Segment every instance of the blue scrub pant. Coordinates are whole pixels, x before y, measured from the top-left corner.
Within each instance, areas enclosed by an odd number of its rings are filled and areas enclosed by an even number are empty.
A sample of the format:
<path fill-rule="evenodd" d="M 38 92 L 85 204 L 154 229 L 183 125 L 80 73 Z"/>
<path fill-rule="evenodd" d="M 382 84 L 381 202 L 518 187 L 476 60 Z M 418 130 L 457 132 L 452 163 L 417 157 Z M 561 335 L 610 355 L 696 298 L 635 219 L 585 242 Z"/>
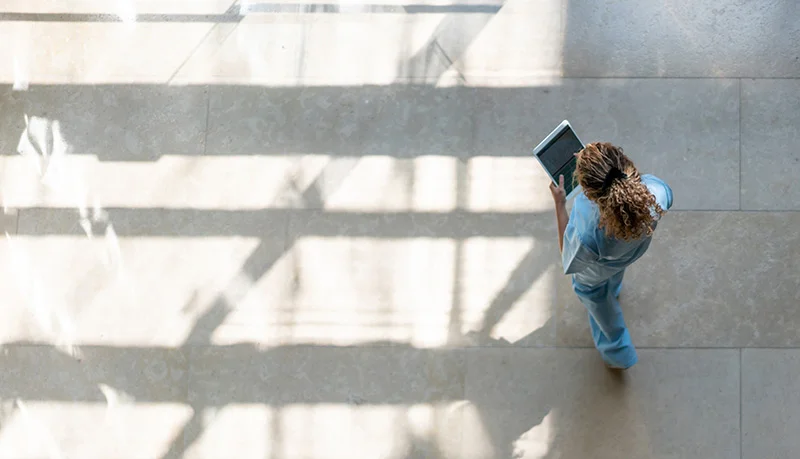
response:
<path fill-rule="evenodd" d="M 573 275 L 572 284 L 575 292 L 588 311 L 591 333 L 596 347 L 607 364 L 614 368 L 625 369 L 634 365 L 638 359 L 636 351 L 631 341 L 630 335 L 626 326 L 618 299 L 622 286 L 622 282 L 624 274 L 623 270 L 601 284 L 589 286 L 577 282 Z"/>

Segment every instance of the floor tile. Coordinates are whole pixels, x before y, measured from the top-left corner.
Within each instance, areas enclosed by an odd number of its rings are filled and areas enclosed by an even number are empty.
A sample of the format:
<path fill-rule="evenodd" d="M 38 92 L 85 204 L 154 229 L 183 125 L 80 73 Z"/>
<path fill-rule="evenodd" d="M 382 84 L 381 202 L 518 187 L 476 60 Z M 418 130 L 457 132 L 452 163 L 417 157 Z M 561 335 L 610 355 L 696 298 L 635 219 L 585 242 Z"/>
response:
<path fill-rule="evenodd" d="M 458 208 L 481 210 L 542 210 L 552 205 L 546 176 L 534 158 L 517 154 L 507 157 L 474 149 L 471 130 L 473 93 L 469 90 L 410 87 L 367 88 L 335 90 L 328 88 L 282 89 L 284 90 L 237 88 L 212 88 L 208 154 L 232 159 L 252 156 L 293 162 L 276 173 L 280 164 L 272 165 L 264 172 L 272 171 L 275 192 L 261 195 L 274 197 L 277 206 L 362 211 L 398 211 L 403 210 L 448 211 Z"/>
<path fill-rule="evenodd" d="M 135 8 L 120 3 L 106 9 L 106 14 L 115 14 L 127 22 L 81 21 L 81 17 L 46 17 L 42 20 L 29 20 L 5 21 L 1 37 L 6 46 L 0 49 L 0 61 L 9 63 L 0 68 L 0 81 L 13 84 L 23 90 L 34 84 L 117 84 L 132 85 L 144 83 L 164 84 L 168 82 L 214 25 L 208 22 L 138 22 L 134 20 Z"/>
<path fill-rule="evenodd" d="M 629 371 L 619 374 L 606 370 L 595 350 L 545 349 L 481 349 L 468 351 L 465 416 L 464 427 L 462 458 L 517 457 L 524 458 L 557 457 L 564 459 L 638 457 L 662 458 L 693 457 L 734 459 L 739 457 L 739 352 L 734 350 L 642 350 L 640 362 Z"/>
<path fill-rule="evenodd" d="M 62 13 L 75 14 L 119 14 L 126 18 L 125 12 L 140 14 L 153 15 L 219 14 L 225 13 L 231 2 L 227 0 L 129 0 L 117 3 L 111 3 L 101 0 L 8 0 L 4 7 L 4 12 L 15 13 L 56 14 Z"/>
<path fill-rule="evenodd" d="M 297 88 L 215 87 L 211 89 L 210 112 L 207 150 L 209 154 L 248 154 L 293 155 L 326 154 L 340 156 L 386 155 L 405 158 L 423 155 L 467 157 L 471 151 L 473 98 L 471 89 L 442 89 L 425 86 L 401 86 L 382 87 L 332 88 Z"/>
<path fill-rule="evenodd" d="M 320 346 L 292 346 L 267 349 L 244 345 L 225 347 L 200 347 L 193 349 L 191 364 L 190 401 L 196 412 L 201 412 L 204 420 L 187 432 L 186 447 L 188 457 L 221 457 L 222 452 L 236 450 L 243 458 L 260 456 L 266 450 L 276 457 L 306 457 L 335 458 L 351 456 L 355 447 L 366 457 L 451 457 L 448 452 L 457 450 L 460 433 L 458 416 L 446 407 L 464 398 L 464 359 L 461 351 L 441 351 L 392 348 L 343 348 Z M 231 429 L 237 419 L 261 419 L 260 429 Z M 243 410 L 263 403 L 267 410 Z M 251 445 L 246 449 L 237 449 L 242 444 Z"/>
<path fill-rule="evenodd" d="M 800 350 L 756 349 L 744 349 L 742 355 L 742 458 L 747 459 L 770 457 L 793 457 L 800 448 L 800 441 L 797 437 L 798 422 L 796 415 L 800 402 L 795 384 L 800 376 Z"/>
<path fill-rule="evenodd" d="M 350 149 L 350 155 L 358 153 L 352 150 L 367 134 L 359 129 L 359 124 L 370 110 L 368 98 L 362 98 L 363 93 L 357 89 L 350 90 L 305 88 L 282 88 L 234 87 L 212 87 L 210 94 L 210 105 L 207 153 L 212 154 L 269 154 L 274 155 L 285 154 L 296 155 L 335 152 L 341 154 Z"/>
<path fill-rule="evenodd" d="M 800 27 L 795 20 L 798 12 L 797 4 L 789 0 L 776 0 L 764 2 L 743 2 L 728 0 L 697 5 L 657 2 L 644 4 L 631 0 L 574 0 L 566 2 L 566 13 L 563 51 L 565 76 L 607 77 L 612 76 L 657 77 L 796 77 L 800 75 L 800 64 L 795 43 L 800 39 Z"/>
<path fill-rule="evenodd" d="M 486 16 L 468 15 L 442 22 L 430 42 L 439 45 L 453 63 L 448 70 L 464 79 L 469 85 L 482 86 L 513 86 L 530 85 L 537 81 L 551 81 L 563 73 L 562 67 L 564 39 L 563 11 L 568 2 L 564 0 L 503 0 L 501 9 L 495 14 Z"/>
<path fill-rule="evenodd" d="M 800 346 L 800 315 L 793 306 L 796 302 L 800 284 L 794 273 L 798 270 L 797 233 L 787 230 L 800 224 L 800 213 L 738 212 L 675 212 L 667 215 L 657 231 L 648 253 L 627 271 L 620 299 L 635 345 L 647 347 L 729 347 Z M 585 309 L 571 290 L 568 277 L 564 276 L 559 285 L 559 293 L 565 301 L 559 306 L 558 343 L 566 345 L 591 346 Z"/>
<path fill-rule="evenodd" d="M 309 14 L 284 12 L 275 12 L 244 17 L 236 24 L 221 24 L 211 32 L 176 75 L 176 80 L 185 83 L 233 83 L 272 86 L 344 86 L 392 83 L 398 76 L 398 70 L 413 53 L 412 43 L 419 42 L 419 47 L 435 28 L 441 17 L 426 15 L 409 16 L 404 14 L 324 14 L 307 10 Z M 427 63 L 441 72 L 446 65 L 438 55 L 432 55 Z"/>
<path fill-rule="evenodd" d="M 184 88 L 112 85 L 108 86 L 37 86 L 28 91 L 11 91 L 7 86 L 0 91 L 0 131 L 5 139 L 0 148 L 5 155 L 21 154 L 37 164 L 42 175 L 58 175 L 59 171 L 49 171 L 47 166 L 68 155 L 91 155 L 102 161 L 154 161 L 164 154 L 196 155 L 202 153 L 206 123 L 206 89 L 202 87 Z M 48 177 L 54 180 L 62 177 Z"/>
<path fill-rule="evenodd" d="M 293 207 L 356 212 L 451 212 L 459 209 L 487 212 L 524 212 L 548 210 L 552 207 L 552 198 L 548 188 L 548 179 L 542 167 L 534 158 L 511 158 L 479 156 L 467 159 L 445 156 L 429 155 L 410 158 L 399 158 L 378 154 L 369 156 L 333 157 L 329 155 L 310 155 L 302 157 L 291 172 L 290 185 L 279 202 Z"/>
<path fill-rule="evenodd" d="M 5 208 L 0 211 L 0 220 L 2 223 L 2 229 L 5 234 L 11 235 L 16 234 L 18 225 L 19 210 L 14 208 Z"/>
<path fill-rule="evenodd" d="M 231 340 L 231 315 L 239 308 L 250 309 L 256 304 L 266 313 L 291 303 L 291 274 L 285 237 L 287 216 L 258 212 L 226 212 L 153 209 L 90 211 L 82 218 L 76 210 L 26 209 L 21 216 L 21 234 L 0 245 L 4 254 L 0 265 L 8 274 L 8 306 L 0 334 L 2 341 L 29 340 L 72 344 L 99 343 L 121 345 L 155 344 L 177 346 L 184 342 L 212 344 L 224 334 Z M 160 316 L 158 321 L 151 320 L 153 314 Z"/>
<path fill-rule="evenodd" d="M 797 184 L 795 178 L 800 171 L 800 156 L 793 147 L 800 141 L 800 132 L 797 128 L 800 118 L 796 108 L 800 102 L 800 80 L 742 80 L 742 182 L 741 197 L 743 209 L 760 210 L 800 210 L 800 188 Z"/>
<path fill-rule="evenodd" d="M 508 78 L 525 81 L 534 77 L 558 77 L 561 73 L 562 30 L 561 21 L 561 0 L 534 1 L 510 0 L 484 2 L 480 4 L 436 5 L 426 2 L 412 5 L 396 3 L 304 6 L 300 14 L 289 14 L 291 5 L 264 5 L 272 10 L 271 15 L 247 15 L 237 24 L 223 24 L 213 30 L 176 76 L 176 81 L 195 83 L 231 83 L 279 86 L 342 86 L 383 85 L 395 83 L 470 83 L 485 84 L 483 78 L 493 78 L 495 83 L 503 85 Z M 503 46 L 503 52 L 497 53 L 498 46 Z"/>
<path fill-rule="evenodd" d="M 286 242 L 280 222 L 288 219 L 289 211 L 235 212 L 157 209 L 112 209 L 81 218 L 78 212 L 64 209 L 25 209 L 20 224 L 20 235 L 9 247 L 8 268 L 13 277 L 19 308 L 7 327 L 5 340 L 32 336 L 50 340 L 65 336 L 75 340 L 97 339 L 119 343 L 138 339 L 176 345 L 187 334 L 190 343 L 233 343 L 243 341 L 272 345 L 296 343 L 357 344 L 366 342 L 409 343 L 422 347 L 449 345 L 553 345 L 557 241 L 551 213 L 370 213 L 294 211 Z M 141 301 L 172 319 L 155 324 L 140 321 Z M 92 274 L 79 283 L 69 274 L 77 266 Z M 36 282 L 51 286 L 46 295 L 30 296 Z M 162 283 L 168 272 L 171 282 Z"/>
<path fill-rule="evenodd" d="M 668 182 L 674 191 L 674 209 L 739 209 L 738 82 L 731 80 L 691 80 L 579 79 L 564 80 L 562 84 L 549 87 L 480 91 L 480 108 L 476 116 L 475 150 L 481 155 L 498 156 L 527 156 L 543 138 L 564 119 L 568 119 L 583 142 L 608 141 L 623 147 L 642 172 L 655 174 Z"/>
<path fill-rule="evenodd" d="M 298 206 L 303 195 L 293 183 L 296 167 L 294 159 L 275 156 L 209 156 L 197 154 L 161 154 L 157 161 L 100 161 L 96 156 L 74 154 L 58 157 L 47 163 L 44 180 L 37 159 L 20 155 L 0 157 L 0 195 L 4 204 L 9 207 L 67 208 L 100 204 L 105 207 L 118 208 L 144 208 L 216 210 L 225 211 L 252 210 Z M 334 196 L 341 205 L 359 203 L 350 192 L 342 197 Z M 425 194 L 425 202 L 441 203 L 441 197 Z M 516 200 L 521 205 L 526 201 Z"/>
<path fill-rule="evenodd" d="M 170 446 L 179 436 L 182 426 L 191 415 L 187 402 L 188 360 L 182 350 L 162 348 L 122 348 L 91 346 L 67 348 L 61 347 L 14 345 L 3 347 L 0 357 L 4 370 L 0 378 L 4 403 L 3 416 L 3 435 L 0 439 L 0 454 L 4 457 L 74 457 L 99 458 L 180 457 L 182 442 L 170 451 Z"/>
<path fill-rule="evenodd" d="M 96 402 L 106 400 L 98 385 L 102 383 L 118 391 L 143 402 L 159 402 L 182 403 L 186 401 L 187 374 L 187 358 L 182 350 L 156 347 L 148 348 L 100 346 L 78 346 L 70 347 L 26 344 L 22 343 L 1 346 L 3 366 L 7 370 L 0 378 L 5 397 L 36 401 Z"/>
<path fill-rule="evenodd" d="M 450 88 L 444 91 L 430 86 L 397 86 L 362 92 L 363 96 L 372 109 L 366 122 L 362 123 L 359 127 L 369 134 L 364 137 L 363 154 L 374 155 L 390 154 L 399 157 L 412 157 L 420 155 L 451 156 L 462 158 L 476 153 L 473 148 L 474 112 L 476 105 L 475 92 L 469 88 Z"/>
<path fill-rule="evenodd" d="M 91 206 L 87 208 L 36 208 L 26 209 L 20 214 L 19 231 L 20 235 L 41 236 L 48 235 L 75 236 L 106 232 L 109 223 L 118 237 L 259 237 L 284 239 L 290 214 L 286 209 L 263 210 L 244 210 L 137 208 L 108 208 Z"/>
<path fill-rule="evenodd" d="M 416 346 L 516 344 L 521 345 L 548 345 L 554 341 L 554 323 L 551 319 L 556 299 L 553 281 L 556 274 L 557 242 L 551 213 L 402 213 L 368 214 L 307 211 L 297 214 L 290 224 L 290 235 L 295 241 L 290 255 L 296 271 L 294 311 L 287 317 L 289 330 L 313 343 L 352 344 L 375 341 L 410 342 Z"/>
<path fill-rule="evenodd" d="M 327 88 L 282 89 L 262 88 L 212 88 L 207 152 L 216 155 L 320 155 L 341 158 L 331 162 L 333 184 L 342 183 L 347 175 L 367 166 L 352 158 L 372 157 L 413 158 L 424 156 L 445 156 L 467 161 L 471 157 L 529 158 L 531 149 L 564 118 L 569 118 L 584 141 L 607 140 L 622 145 L 644 172 L 654 173 L 668 181 L 675 191 L 676 209 L 739 209 L 738 82 L 730 80 L 564 80 L 560 86 L 533 88 L 441 88 L 401 87 L 349 89 L 344 92 Z M 300 189 L 309 185 L 307 175 L 317 174 L 321 167 L 313 162 L 302 166 L 298 183 Z M 402 170 L 388 174 L 402 180 Z"/>

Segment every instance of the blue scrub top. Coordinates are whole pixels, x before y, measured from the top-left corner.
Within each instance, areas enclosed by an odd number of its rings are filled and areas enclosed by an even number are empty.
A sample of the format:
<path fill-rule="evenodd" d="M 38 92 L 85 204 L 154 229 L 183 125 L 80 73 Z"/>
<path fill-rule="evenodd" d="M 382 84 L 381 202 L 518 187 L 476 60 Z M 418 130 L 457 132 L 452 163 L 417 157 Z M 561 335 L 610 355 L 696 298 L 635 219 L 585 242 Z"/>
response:
<path fill-rule="evenodd" d="M 588 286 L 595 286 L 601 284 L 640 258 L 646 251 L 650 244 L 652 237 L 648 236 L 637 240 L 625 241 L 606 237 L 604 229 L 599 228 L 599 211 L 597 205 L 581 193 L 576 198 L 564 236 L 564 246 L 562 254 L 562 261 L 565 274 L 573 274 L 576 282 Z M 666 211 L 672 206 L 673 196 L 671 188 L 662 180 L 652 175 L 642 175 L 641 180 L 655 197 L 657 203 Z"/>

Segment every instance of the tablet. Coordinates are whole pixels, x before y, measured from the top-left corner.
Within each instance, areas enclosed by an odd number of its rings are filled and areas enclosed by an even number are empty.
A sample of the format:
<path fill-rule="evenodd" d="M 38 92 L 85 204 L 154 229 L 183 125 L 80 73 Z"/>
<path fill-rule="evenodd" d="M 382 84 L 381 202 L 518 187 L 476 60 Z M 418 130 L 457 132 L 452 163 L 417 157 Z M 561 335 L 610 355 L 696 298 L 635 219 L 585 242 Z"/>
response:
<path fill-rule="evenodd" d="M 533 151 L 534 155 L 541 164 L 554 183 L 558 184 L 558 175 L 564 175 L 564 184 L 568 200 L 582 191 L 576 181 L 574 176 L 577 160 L 575 154 L 584 148 L 584 144 L 580 140 L 573 130 L 568 120 L 563 120 Z"/>

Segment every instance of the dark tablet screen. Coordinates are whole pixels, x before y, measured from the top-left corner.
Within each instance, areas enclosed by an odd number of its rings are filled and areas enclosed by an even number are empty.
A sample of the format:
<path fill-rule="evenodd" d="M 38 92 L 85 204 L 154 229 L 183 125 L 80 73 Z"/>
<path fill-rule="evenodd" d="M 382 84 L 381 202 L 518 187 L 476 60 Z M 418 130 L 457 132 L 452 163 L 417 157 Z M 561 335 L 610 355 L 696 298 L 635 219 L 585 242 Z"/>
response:
<path fill-rule="evenodd" d="M 550 174 L 557 180 L 560 175 L 564 175 L 565 181 L 565 188 L 568 196 L 575 186 L 574 174 L 576 166 L 576 159 L 574 155 L 584 147 L 568 126 L 563 132 L 548 143 L 538 154 L 538 156 Z"/>

